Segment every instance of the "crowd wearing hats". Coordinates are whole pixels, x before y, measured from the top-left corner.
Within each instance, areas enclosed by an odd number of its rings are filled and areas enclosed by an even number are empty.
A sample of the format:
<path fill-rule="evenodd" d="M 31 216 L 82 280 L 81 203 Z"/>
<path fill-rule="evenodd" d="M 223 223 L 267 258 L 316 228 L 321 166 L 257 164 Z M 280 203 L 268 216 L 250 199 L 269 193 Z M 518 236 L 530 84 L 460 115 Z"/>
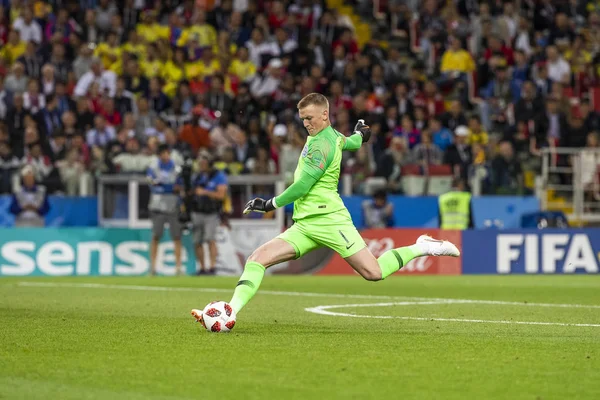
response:
<path fill-rule="evenodd" d="M 473 176 L 480 177 L 484 193 L 523 193 L 530 186 L 524 176 L 540 170 L 540 150 L 548 146 L 596 147 L 600 123 L 592 96 L 598 81 L 600 46 L 600 5 L 597 1 L 565 0 L 478 1 L 474 0 L 352 0 L 347 3 L 370 29 L 367 40 L 353 18 L 319 0 L 197 0 L 171 1 L 128 0 L 56 0 L 50 1 L 0 0 L 0 131 L 1 193 L 11 193 L 11 175 L 27 164 L 51 193 L 78 194 L 80 174 L 144 173 L 162 144 L 168 147 L 176 164 L 209 151 L 216 167 L 230 174 L 282 174 L 289 184 L 307 135 L 296 113 L 296 102 L 308 93 L 319 92 L 329 96 L 331 121 L 339 132 L 349 135 L 357 119 L 364 119 L 372 127 L 373 139 L 356 153 L 344 155 L 343 173 L 353 174 L 353 190 L 360 194 L 368 177 L 385 177 L 390 192 L 402 192 L 403 170 L 417 164 L 425 175 L 430 165 L 448 165 L 448 173 L 471 182 Z"/>

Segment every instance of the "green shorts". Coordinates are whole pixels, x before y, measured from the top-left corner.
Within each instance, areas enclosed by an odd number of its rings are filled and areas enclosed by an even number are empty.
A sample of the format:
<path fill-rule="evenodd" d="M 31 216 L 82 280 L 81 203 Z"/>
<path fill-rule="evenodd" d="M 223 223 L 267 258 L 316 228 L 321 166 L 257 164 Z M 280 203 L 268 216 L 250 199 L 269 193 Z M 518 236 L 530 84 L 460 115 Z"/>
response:
<path fill-rule="evenodd" d="M 340 210 L 342 211 L 302 219 L 296 222 L 288 229 L 277 237 L 289 243 L 295 248 L 297 259 L 313 250 L 322 247 L 327 247 L 338 253 L 342 258 L 346 258 L 356 253 L 366 247 L 365 242 L 354 225 L 347 210 Z"/>

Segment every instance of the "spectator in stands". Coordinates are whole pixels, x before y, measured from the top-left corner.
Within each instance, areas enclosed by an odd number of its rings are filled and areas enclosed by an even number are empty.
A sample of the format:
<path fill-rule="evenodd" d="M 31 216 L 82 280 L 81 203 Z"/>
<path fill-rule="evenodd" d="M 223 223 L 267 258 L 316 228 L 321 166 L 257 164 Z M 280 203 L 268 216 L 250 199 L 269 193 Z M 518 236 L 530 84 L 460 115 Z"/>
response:
<path fill-rule="evenodd" d="M 109 173 L 110 170 L 106 160 L 105 150 L 97 146 L 95 146 L 92 150 L 91 160 L 89 168 L 90 172 L 95 179 L 102 175 Z"/>
<path fill-rule="evenodd" d="M 523 183 L 523 178 L 521 165 L 517 162 L 512 144 L 508 141 L 502 141 L 499 145 L 499 153 L 494 159 L 491 166 L 492 172 L 492 179 L 494 191 L 495 194 L 513 194 L 513 195 L 522 193 Z"/>
<path fill-rule="evenodd" d="M 197 154 L 198 150 L 202 148 L 207 149 L 211 146 L 211 141 L 207 127 L 204 124 L 200 125 L 200 111 L 197 110 L 192 113 L 191 120 L 183 126 L 179 135 L 179 140 L 189 145 L 193 154 Z"/>
<path fill-rule="evenodd" d="M 23 106 L 30 114 L 35 114 L 43 108 L 44 108 L 46 104 L 44 95 L 40 93 L 39 88 L 39 84 L 37 80 L 31 79 L 28 83 L 27 87 L 27 91 L 23 95 Z"/>
<path fill-rule="evenodd" d="M 21 93 L 26 91 L 29 78 L 25 74 L 25 67 L 22 63 L 18 62 L 13 64 L 10 74 L 5 77 L 4 86 L 7 91 L 14 93 Z"/>
<path fill-rule="evenodd" d="M 429 125 L 432 136 L 433 142 L 440 150 L 445 151 L 447 147 L 453 143 L 453 135 L 451 131 L 443 125 L 440 117 L 432 117 L 429 121 Z"/>
<path fill-rule="evenodd" d="M 45 227 L 45 221 L 44 217 L 50 209 L 50 207 L 45 187 L 36 183 L 35 172 L 32 166 L 26 165 L 21 171 L 22 184 L 20 189 L 16 190 L 13 195 L 10 207 L 10 212 L 15 215 L 15 227 Z"/>
<path fill-rule="evenodd" d="M 142 96 L 138 98 L 138 106 L 137 104 L 138 111 L 136 125 L 136 132 L 137 136 L 145 141 L 148 131 L 153 129 L 153 125 L 155 124 L 156 120 L 156 113 L 150 108 L 148 100 Z"/>
<path fill-rule="evenodd" d="M 428 123 L 426 113 L 424 108 L 419 106 L 417 106 L 414 110 L 414 115 L 415 119 L 414 121 L 414 125 L 417 130 L 422 132 L 423 131 L 428 127 Z"/>
<path fill-rule="evenodd" d="M 467 120 L 463 110 L 463 107 L 460 100 L 453 99 L 450 105 L 449 111 L 441 116 L 442 120 L 443 126 L 453 131 L 459 126 L 467 125 Z"/>
<path fill-rule="evenodd" d="M 20 39 L 25 42 L 33 42 L 37 44 L 41 44 L 43 39 L 42 30 L 39 24 L 34 19 L 33 11 L 28 7 L 23 7 L 21 11 L 22 15 L 15 20 L 13 24 L 13 29 L 19 32 Z"/>
<path fill-rule="evenodd" d="M 404 140 L 405 144 L 409 150 L 412 150 L 415 146 L 421 142 L 421 131 L 415 128 L 413 120 L 411 116 L 405 113 L 402 118 L 400 127 L 394 131 L 394 136 L 400 137 Z"/>
<path fill-rule="evenodd" d="M 67 153 L 65 158 L 57 162 L 56 166 L 58 170 L 63 184 L 65 188 L 65 194 L 69 196 L 74 196 L 79 195 L 80 178 L 85 173 L 85 165 L 79 160 L 79 151 L 76 149 L 70 149 Z M 92 155 L 102 149 L 95 145 L 92 149 Z"/>
<path fill-rule="evenodd" d="M 505 65 L 512 66 L 514 63 L 514 56 L 513 51 L 511 47 L 507 46 L 506 42 L 500 37 L 496 35 L 491 35 L 489 39 L 488 47 L 484 53 L 484 58 L 488 63 L 493 62 L 492 58 L 500 56 L 500 57 L 504 61 Z"/>
<path fill-rule="evenodd" d="M 441 165 L 443 158 L 443 152 L 432 142 L 432 138 L 429 131 L 426 131 L 421 134 L 421 142 L 414 147 L 411 152 L 411 158 L 412 162 L 420 165 L 424 167 L 431 165 Z"/>
<path fill-rule="evenodd" d="M 41 56 L 37 52 L 36 44 L 31 41 L 27 43 L 25 52 L 17 61 L 21 62 L 25 67 L 25 72 L 28 77 L 36 79 L 40 78 L 42 66 L 43 61 Z"/>
<path fill-rule="evenodd" d="M 467 75 L 475 70 L 475 64 L 471 55 L 464 49 L 460 38 L 456 36 L 450 36 L 449 39 L 450 47 L 443 53 L 440 69 L 441 74 L 437 83 L 440 85 L 445 85 L 451 83 L 461 82 L 466 88 L 467 80 Z"/>
<path fill-rule="evenodd" d="M 387 189 L 391 192 L 399 192 L 401 188 L 400 181 L 402 166 L 409 162 L 408 151 L 405 142 L 401 137 L 396 136 L 391 139 L 389 148 L 385 152 L 383 156 L 378 160 L 375 176 L 387 178 Z"/>
<path fill-rule="evenodd" d="M 19 31 L 12 29 L 8 34 L 8 40 L 2 44 L 3 46 L 0 50 L 0 57 L 9 65 L 13 64 L 25 51 L 26 47 L 26 42 L 22 41 L 20 37 Z"/>
<path fill-rule="evenodd" d="M 9 105 L 10 94 L 7 92 L 4 86 L 4 77 L 0 75 L 0 121 L 4 121 L 5 120 Z"/>
<path fill-rule="evenodd" d="M 172 101 L 171 107 L 161 114 L 161 118 L 165 120 L 169 126 L 171 128 L 177 132 L 187 123 L 191 120 L 191 114 L 183 111 L 182 106 L 182 100 L 178 97 L 174 97 Z"/>
<path fill-rule="evenodd" d="M 600 131 L 600 117 L 596 111 L 591 106 L 589 98 L 585 97 L 581 101 L 579 107 L 579 111 L 584 122 L 584 127 L 587 132 L 595 131 L 596 132 Z"/>
<path fill-rule="evenodd" d="M 536 125 L 536 131 L 532 141 L 532 150 L 533 154 L 538 154 L 537 150 L 544 147 L 553 146 L 557 145 L 562 137 L 566 134 L 567 123 L 566 120 L 566 116 L 559 111 L 557 99 L 551 97 L 546 100 L 546 109 L 545 113 L 541 113 L 538 117 Z"/>
<path fill-rule="evenodd" d="M 512 144 L 515 151 L 516 156 L 519 161 L 526 164 L 531 165 L 530 143 L 528 131 L 528 126 L 527 122 L 523 121 L 517 121 L 515 130 L 510 132 L 504 136 L 503 140 L 510 141 Z"/>
<path fill-rule="evenodd" d="M 286 125 L 282 124 L 274 125 L 273 132 L 274 136 L 285 140 L 289 135 L 289 140 L 282 144 L 279 156 L 279 161 L 278 170 L 283 175 L 286 185 L 290 185 L 294 179 L 294 173 L 297 166 L 297 163 L 305 143 L 305 139 L 297 126 L 293 124 L 290 125 L 289 133 Z"/>
<path fill-rule="evenodd" d="M 362 205 L 362 209 L 365 227 L 373 229 L 380 228 L 385 228 L 392 227 L 394 223 L 393 213 L 394 211 L 392 203 L 388 201 L 386 191 L 384 190 L 378 190 L 373 195 L 373 199 L 363 201 Z"/>
<path fill-rule="evenodd" d="M 221 155 L 219 160 L 214 162 L 214 168 L 220 171 L 224 171 L 228 176 L 235 176 L 249 172 L 246 169 L 245 164 L 238 160 L 235 149 L 232 147 L 225 147 L 221 149 Z"/>
<path fill-rule="evenodd" d="M 251 83 L 250 90 L 253 96 L 257 98 L 273 95 L 280 83 L 284 72 L 282 71 L 283 65 L 282 61 L 278 58 L 274 58 L 269 61 L 265 74 L 257 75 Z"/>
<path fill-rule="evenodd" d="M 58 107 L 58 100 L 55 95 L 51 93 L 51 94 L 45 96 L 45 106 L 41 108 L 39 112 L 34 115 L 42 137 L 49 138 L 58 130 L 62 129 L 62 125 L 61 116 Z"/>
<path fill-rule="evenodd" d="M 469 129 L 463 125 L 459 125 L 454 132 L 455 135 L 453 144 L 447 147 L 445 153 L 444 152 L 443 164 L 447 164 L 451 166 L 453 170 L 453 175 L 457 178 L 466 179 L 468 174 L 468 168 L 472 163 L 473 158 L 472 155 L 472 150 L 468 143 Z"/>
<path fill-rule="evenodd" d="M 18 170 L 21 165 L 20 160 L 11 152 L 11 148 L 9 143 L 3 140 L 0 144 L 0 193 L 5 194 L 12 193 L 12 188 L 13 176 Z"/>
<path fill-rule="evenodd" d="M 220 115 L 218 123 L 214 128 L 210 130 L 210 141 L 212 146 L 217 149 L 235 145 L 235 138 L 241 136 L 243 133 L 239 126 L 230 120 L 230 115 L 228 112 L 224 112 Z"/>
<path fill-rule="evenodd" d="M 28 145 L 28 154 L 23 158 L 22 163 L 24 165 L 30 165 L 33 169 L 35 175 L 36 181 L 41 182 L 45 181 L 51 173 L 53 169 L 52 161 L 48 155 L 43 153 L 42 148 L 40 141 L 32 143 Z"/>
<path fill-rule="evenodd" d="M 362 146 L 356 153 L 354 157 L 346 161 L 344 168 L 344 173 L 352 176 L 352 192 L 358 194 L 365 194 L 365 181 L 375 173 L 375 163 L 373 159 L 372 152 L 368 146 Z"/>
<path fill-rule="evenodd" d="M 521 96 L 514 106 L 514 117 L 517 122 L 524 122 L 529 126 L 533 127 L 536 119 L 543 108 L 543 104 L 540 97 L 536 92 L 536 88 L 533 82 L 528 80 L 523 83 L 521 90 Z"/>
<path fill-rule="evenodd" d="M 415 106 L 424 107 L 426 112 L 429 116 L 438 116 L 444 113 L 445 109 L 444 99 L 439 90 L 435 82 L 430 80 L 425 82 L 423 86 L 423 90 L 418 93 L 414 100 Z"/>
<path fill-rule="evenodd" d="M 186 159 L 190 158 L 192 156 L 190 147 L 187 143 L 183 142 L 178 142 L 176 132 L 172 129 L 168 127 L 165 131 L 165 138 L 164 143 L 168 146 L 171 153 L 171 157 L 177 166 L 182 167 Z"/>
<path fill-rule="evenodd" d="M 116 170 L 122 173 L 142 173 L 148 169 L 152 161 L 154 155 L 145 154 L 141 152 L 139 141 L 134 137 L 127 139 L 126 147 L 126 151 L 115 156 L 112 161 Z"/>
<path fill-rule="evenodd" d="M 548 74 L 548 78 L 553 82 L 559 83 L 563 83 L 569 85 L 571 78 L 571 68 L 569 64 L 561 55 L 556 47 L 557 46 L 548 46 L 546 49 L 547 62 Z"/>
<path fill-rule="evenodd" d="M 580 112 L 576 110 L 567 120 L 566 134 L 561 137 L 559 144 L 562 147 L 567 147 L 578 148 L 586 146 L 587 136 L 589 132 L 584 125 L 584 121 Z"/>
<path fill-rule="evenodd" d="M 91 59 L 91 64 L 88 71 L 86 72 L 80 77 L 74 90 L 74 96 L 81 97 L 86 96 L 93 82 L 98 83 L 101 94 L 107 93 L 109 97 L 115 97 L 117 77 L 113 71 L 108 70 L 104 70 L 101 60 L 95 57 Z"/>
<path fill-rule="evenodd" d="M 51 159 L 56 162 L 65 158 L 67 151 L 67 138 L 63 131 L 61 129 L 54 131 L 52 136 L 49 140 L 49 145 L 51 152 Z"/>
<path fill-rule="evenodd" d="M 473 144 L 477 143 L 483 145 L 487 145 L 489 141 L 488 133 L 483 129 L 480 118 L 476 114 L 469 117 L 468 127 L 469 133 L 468 139 L 469 144 Z"/>
<path fill-rule="evenodd" d="M 489 83 L 486 88 L 482 89 L 481 95 L 484 100 L 480 105 L 482 123 L 486 129 L 495 132 L 503 132 L 508 122 L 507 117 L 508 107 L 513 98 L 511 82 L 508 78 L 506 66 L 500 65 L 495 68 L 494 77 Z"/>
<path fill-rule="evenodd" d="M 585 194 L 587 202 L 597 200 L 596 196 L 599 194 L 600 190 L 598 179 L 600 160 L 599 146 L 600 146 L 599 136 L 597 132 L 590 132 L 587 136 L 585 148 L 586 151 L 582 153 L 581 165 L 582 183 L 586 192 Z"/>
<path fill-rule="evenodd" d="M 89 146 L 97 145 L 103 147 L 116 138 L 116 133 L 114 127 L 108 125 L 105 117 L 101 115 L 97 115 L 94 120 L 94 128 L 88 131 L 86 135 L 86 141 Z"/>
<path fill-rule="evenodd" d="M 277 171 L 277 167 L 274 161 L 270 158 L 268 150 L 263 147 L 259 147 L 256 152 L 256 155 L 248 158 L 245 165 L 246 169 L 252 174 L 269 175 L 274 175 Z"/>

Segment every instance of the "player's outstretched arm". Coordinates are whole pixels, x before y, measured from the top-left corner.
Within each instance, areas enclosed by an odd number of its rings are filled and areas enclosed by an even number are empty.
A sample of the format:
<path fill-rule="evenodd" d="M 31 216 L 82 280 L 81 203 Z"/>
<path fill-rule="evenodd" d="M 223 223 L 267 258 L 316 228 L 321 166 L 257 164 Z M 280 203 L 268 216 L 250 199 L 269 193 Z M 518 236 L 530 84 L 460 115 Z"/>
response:
<path fill-rule="evenodd" d="M 371 133 L 370 127 L 364 123 L 364 120 L 360 119 L 355 126 L 352 135 L 346 138 L 346 140 L 343 149 L 352 151 L 357 150 L 361 147 L 362 143 L 366 142 L 370 139 Z"/>
<path fill-rule="evenodd" d="M 247 203 L 244 210 L 244 215 L 252 211 L 259 212 L 269 212 L 292 203 L 298 199 L 306 195 L 318 180 L 310 174 L 303 170 L 299 179 L 297 180 L 278 196 L 268 200 L 266 200 L 259 198 L 255 198 Z"/>
<path fill-rule="evenodd" d="M 311 141 L 305 155 L 303 156 L 304 162 L 298 178 L 282 193 L 274 198 L 267 200 L 258 198 L 250 201 L 245 206 L 244 213 L 246 214 L 251 211 L 264 212 L 268 212 L 292 203 L 302 197 L 306 195 L 315 184 L 323 175 L 333 159 L 333 153 L 327 140 L 322 140 L 316 139 Z"/>

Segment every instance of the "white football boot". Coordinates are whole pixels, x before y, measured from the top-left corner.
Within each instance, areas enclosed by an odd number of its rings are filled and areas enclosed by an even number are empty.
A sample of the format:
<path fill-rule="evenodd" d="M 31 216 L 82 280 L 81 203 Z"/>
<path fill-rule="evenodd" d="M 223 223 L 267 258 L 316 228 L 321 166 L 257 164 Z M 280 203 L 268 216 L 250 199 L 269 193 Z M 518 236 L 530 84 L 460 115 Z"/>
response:
<path fill-rule="evenodd" d="M 444 240 L 438 240 L 431 237 L 427 235 L 422 235 L 417 239 L 416 244 L 420 246 L 426 253 L 425 255 L 438 256 L 447 256 L 458 257 L 460 256 L 460 252 L 456 246 L 452 243 L 448 241 Z"/>

